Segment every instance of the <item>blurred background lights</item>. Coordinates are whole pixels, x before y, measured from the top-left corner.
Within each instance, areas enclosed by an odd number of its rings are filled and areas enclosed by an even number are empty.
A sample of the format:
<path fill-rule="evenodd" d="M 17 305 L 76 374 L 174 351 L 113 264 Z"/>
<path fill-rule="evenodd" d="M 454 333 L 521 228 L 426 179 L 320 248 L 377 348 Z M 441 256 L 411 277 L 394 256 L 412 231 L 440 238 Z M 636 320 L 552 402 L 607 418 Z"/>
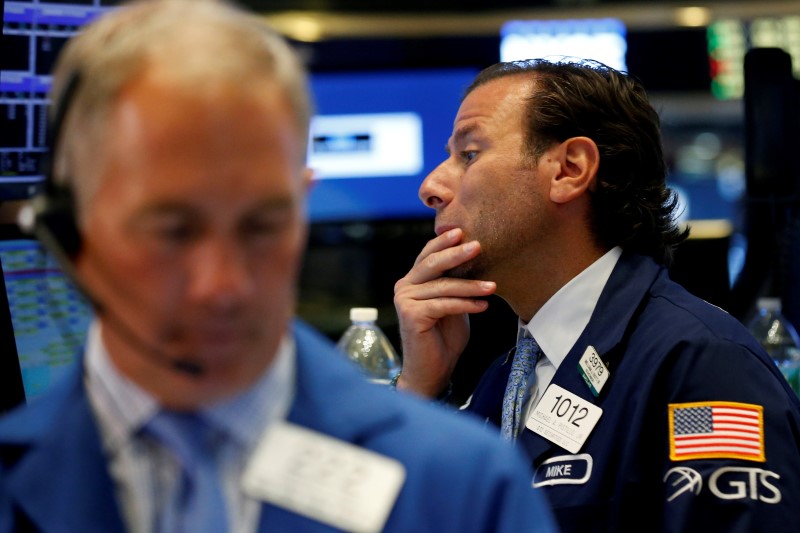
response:
<path fill-rule="evenodd" d="M 626 59 L 627 44 L 625 24 L 617 19 L 606 18 L 602 19 L 558 20 L 516 20 L 505 23 L 501 28 L 500 61 L 510 61 L 544 57 L 553 58 L 563 57 L 593 59 L 619 70 L 627 70 Z"/>

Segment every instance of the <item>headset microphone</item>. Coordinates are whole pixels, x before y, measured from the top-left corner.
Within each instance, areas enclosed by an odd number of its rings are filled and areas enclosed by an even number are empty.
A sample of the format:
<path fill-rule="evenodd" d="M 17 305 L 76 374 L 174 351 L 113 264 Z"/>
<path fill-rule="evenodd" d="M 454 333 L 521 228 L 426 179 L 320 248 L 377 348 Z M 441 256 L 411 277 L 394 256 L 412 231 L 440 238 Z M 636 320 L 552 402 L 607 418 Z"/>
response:
<path fill-rule="evenodd" d="M 47 132 L 47 147 L 41 166 L 44 180 L 41 194 L 36 195 L 18 214 L 18 223 L 23 232 L 34 236 L 56 259 L 64 272 L 90 302 L 98 315 L 103 315 L 110 327 L 115 328 L 125 340 L 157 363 L 192 376 L 201 376 L 206 370 L 201 363 L 167 357 L 163 351 L 141 337 L 116 314 L 112 312 L 104 305 L 81 283 L 74 266 L 74 261 L 83 244 L 77 222 L 74 196 L 68 180 L 58 183 L 55 179 L 55 160 L 66 117 L 82 80 L 80 71 L 70 75 L 59 98 L 52 103 L 57 106 Z"/>

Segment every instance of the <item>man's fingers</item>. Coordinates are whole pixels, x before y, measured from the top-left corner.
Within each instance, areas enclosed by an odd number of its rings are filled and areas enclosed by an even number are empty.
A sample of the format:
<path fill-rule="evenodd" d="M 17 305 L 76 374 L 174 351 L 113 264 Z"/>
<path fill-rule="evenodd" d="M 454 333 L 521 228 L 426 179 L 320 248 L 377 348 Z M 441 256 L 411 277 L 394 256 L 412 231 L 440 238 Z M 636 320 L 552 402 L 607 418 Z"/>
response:
<path fill-rule="evenodd" d="M 431 253 L 423 257 L 421 253 L 417 261 L 405 278 L 410 284 L 421 284 L 441 277 L 448 271 L 476 257 L 480 252 L 480 244 L 476 241 L 471 241 L 467 243 L 460 244 Z"/>
<path fill-rule="evenodd" d="M 404 283 L 405 279 L 398 281 L 395 287 L 395 294 L 397 299 L 409 298 L 418 301 L 423 301 L 447 297 L 466 298 L 483 297 L 494 293 L 496 289 L 496 283 L 488 281 L 459 279 L 453 278 L 437 278 L 421 284 Z"/>
<path fill-rule="evenodd" d="M 448 231 L 428 241 L 415 260 L 415 266 L 431 254 L 450 248 L 459 243 L 463 235 L 462 229 L 456 228 Z"/>

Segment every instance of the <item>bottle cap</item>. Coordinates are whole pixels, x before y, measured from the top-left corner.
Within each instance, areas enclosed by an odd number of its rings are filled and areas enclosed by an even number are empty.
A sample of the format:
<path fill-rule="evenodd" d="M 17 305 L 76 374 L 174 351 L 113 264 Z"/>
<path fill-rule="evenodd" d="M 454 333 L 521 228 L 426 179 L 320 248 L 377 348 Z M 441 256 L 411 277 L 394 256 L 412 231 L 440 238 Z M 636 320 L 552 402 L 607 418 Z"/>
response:
<path fill-rule="evenodd" d="M 378 316 L 378 312 L 377 308 L 351 308 L 350 313 L 350 321 L 357 321 L 361 322 L 366 321 L 376 321 Z"/>
<path fill-rule="evenodd" d="M 762 297 L 757 299 L 757 307 L 768 311 L 779 312 L 781 311 L 781 299 L 776 297 Z"/>

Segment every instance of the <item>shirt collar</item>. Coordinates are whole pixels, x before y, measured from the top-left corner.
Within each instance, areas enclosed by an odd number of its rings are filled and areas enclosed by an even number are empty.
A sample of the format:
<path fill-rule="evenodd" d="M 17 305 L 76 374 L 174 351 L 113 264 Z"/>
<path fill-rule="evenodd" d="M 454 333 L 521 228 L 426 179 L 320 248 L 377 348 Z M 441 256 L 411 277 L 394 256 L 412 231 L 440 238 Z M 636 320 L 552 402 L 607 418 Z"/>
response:
<path fill-rule="evenodd" d="M 527 331 L 534 337 L 546 357 L 557 369 L 571 349 L 587 325 L 593 313 L 601 293 L 622 253 L 621 247 L 614 247 L 566 284 L 550 298 L 534 316 L 527 325 L 520 321 L 520 335 Z"/>
<path fill-rule="evenodd" d="M 118 371 L 108 354 L 101 337 L 101 327 L 98 321 L 92 321 L 87 337 L 85 357 L 85 384 L 90 401 L 98 420 L 106 449 L 113 450 L 123 445 L 158 409 L 158 403 L 141 388 Z"/>
<path fill-rule="evenodd" d="M 248 450 L 252 449 L 257 443 L 265 428 L 273 421 L 286 418 L 294 396 L 296 368 L 296 348 L 293 338 L 287 335 L 282 341 L 272 365 L 252 387 L 234 397 L 209 407 L 204 413 L 214 426 L 221 428 L 243 445 Z"/>
<path fill-rule="evenodd" d="M 100 323 L 95 321 L 90 327 L 86 347 L 86 386 L 92 406 L 98 418 L 106 449 L 116 449 L 134 436 L 138 431 L 160 409 L 156 399 L 121 373 L 112 362 L 102 341 Z M 287 417 L 294 395 L 296 364 L 296 348 L 292 336 L 287 334 L 282 341 L 273 363 L 249 389 L 238 395 L 204 409 L 202 414 L 216 427 L 221 429 L 249 450 L 256 444 L 262 432 L 271 421 Z"/>

